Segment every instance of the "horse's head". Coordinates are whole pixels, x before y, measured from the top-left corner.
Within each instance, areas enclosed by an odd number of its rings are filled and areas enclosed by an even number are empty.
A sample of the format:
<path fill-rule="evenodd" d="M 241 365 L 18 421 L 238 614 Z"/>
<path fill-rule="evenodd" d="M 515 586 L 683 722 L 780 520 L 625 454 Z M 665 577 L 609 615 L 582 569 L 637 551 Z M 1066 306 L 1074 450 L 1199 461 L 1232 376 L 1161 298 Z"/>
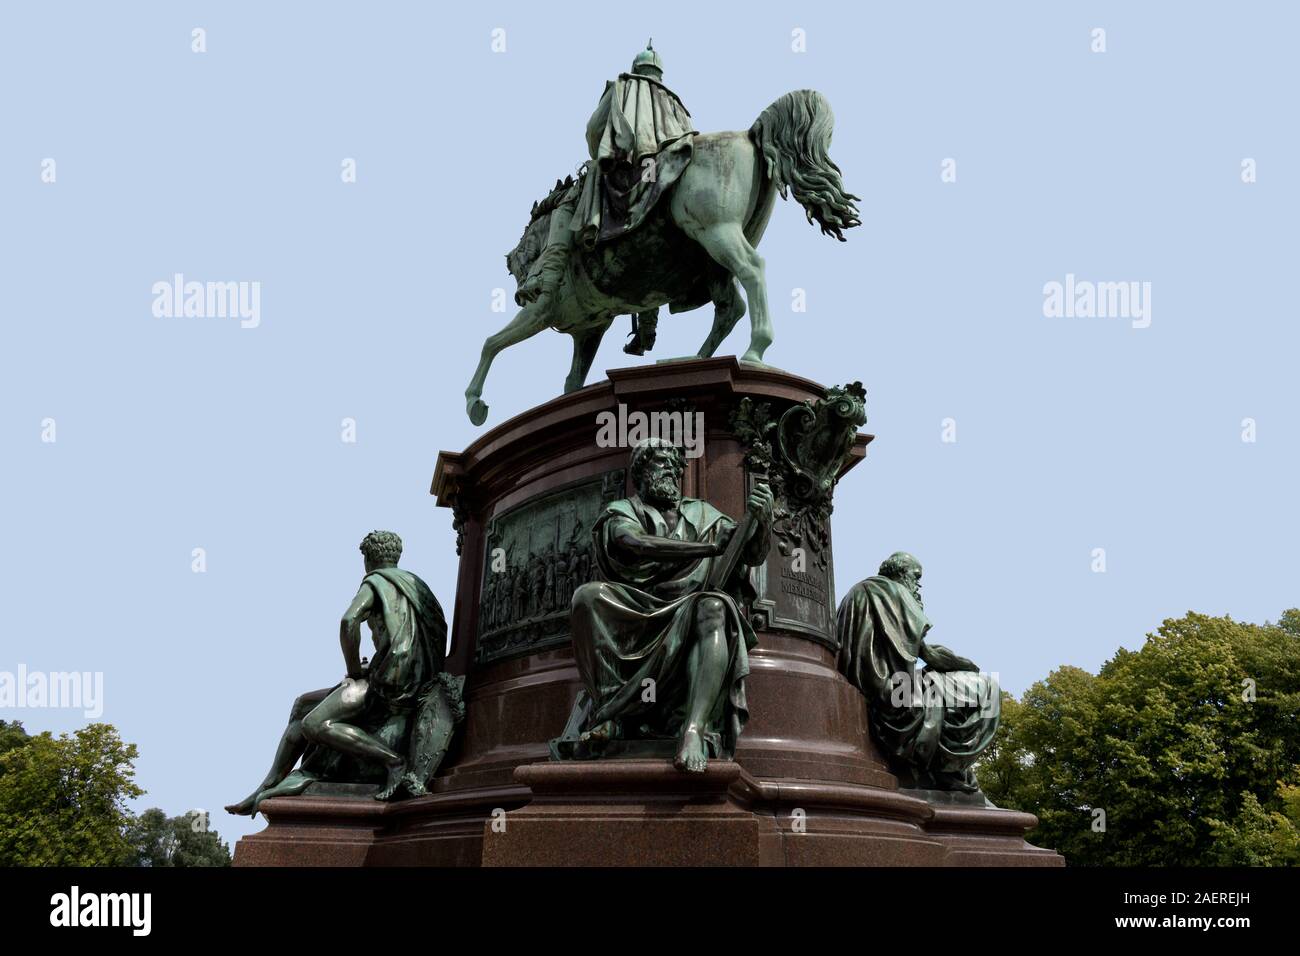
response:
<path fill-rule="evenodd" d="M 507 269 L 518 283 L 522 283 L 526 277 L 529 269 L 544 247 L 549 229 L 550 215 L 546 214 L 541 216 L 534 215 L 524 230 L 519 242 L 506 256 Z"/>
<path fill-rule="evenodd" d="M 575 182 L 571 176 L 559 181 L 546 197 L 533 205 L 529 220 L 516 247 L 506 254 L 507 269 L 518 283 L 522 283 L 527 276 L 533 264 L 546 245 L 552 212 Z"/>

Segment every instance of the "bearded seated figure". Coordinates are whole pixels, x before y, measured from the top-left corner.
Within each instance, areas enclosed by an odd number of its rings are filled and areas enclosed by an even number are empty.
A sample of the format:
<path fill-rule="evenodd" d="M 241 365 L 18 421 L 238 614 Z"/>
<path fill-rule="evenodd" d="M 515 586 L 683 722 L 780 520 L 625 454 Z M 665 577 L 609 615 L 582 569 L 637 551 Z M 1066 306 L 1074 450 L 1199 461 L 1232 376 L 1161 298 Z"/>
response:
<path fill-rule="evenodd" d="M 744 681 L 749 669 L 748 652 L 757 641 L 740 603 L 752 595 L 744 569 L 766 560 L 772 509 L 772 492 L 760 481 L 748 499 L 749 519 L 741 526 L 705 501 L 682 497 L 683 455 L 677 447 L 658 439 L 649 439 L 634 448 L 629 466 L 637 494 L 609 504 L 592 528 L 600 580 L 581 585 L 573 596 L 570 621 L 574 656 L 584 687 L 563 735 L 551 743 L 556 759 L 588 759 L 615 755 L 654 754 L 666 748 L 680 771 L 703 772 L 710 758 L 731 758 L 748 715 Z M 737 574 L 730 574 L 725 561 L 735 534 L 747 535 L 737 546 Z"/>
<path fill-rule="evenodd" d="M 904 788 L 973 795 L 973 802 L 984 803 L 972 765 L 995 737 L 1000 717 L 1000 688 L 994 675 L 981 673 L 975 663 L 925 639 L 932 625 L 926 617 L 920 595 L 921 565 L 912 555 L 898 551 L 883 562 L 877 574 L 852 587 L 838 609 L 839 671 L 866 696 L 871 731 Z"/>

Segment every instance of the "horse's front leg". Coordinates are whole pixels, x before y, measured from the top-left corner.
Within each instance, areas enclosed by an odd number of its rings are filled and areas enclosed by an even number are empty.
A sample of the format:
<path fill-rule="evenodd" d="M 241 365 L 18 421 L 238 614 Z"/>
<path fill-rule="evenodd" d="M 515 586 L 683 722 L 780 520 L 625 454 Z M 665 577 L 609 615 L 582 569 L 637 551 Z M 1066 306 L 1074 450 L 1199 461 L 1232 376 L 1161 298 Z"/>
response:
<path fill-rule="evenodd" d="M 519 311 L 505 327 L 485 340 L 477 368 L 465 393 L 467 414 L 474 425 L 481 425 L 487 418 L 489 406 L 481 400 L 482 388 L 493 360 L 500 351 L 532 336 L 547 326 L 546 313 L 530 304 Z"/>
<path fill-rule="evenodd" d="M 572 333 L 574 348 L 571 370 L 565 382 L 564 390 L 566 394 L 577 390 L 583 387 L 603 337 L 613 320 L 612 316 L 602 320 L 600 324 L 593 327 L 577 330 Z"/>

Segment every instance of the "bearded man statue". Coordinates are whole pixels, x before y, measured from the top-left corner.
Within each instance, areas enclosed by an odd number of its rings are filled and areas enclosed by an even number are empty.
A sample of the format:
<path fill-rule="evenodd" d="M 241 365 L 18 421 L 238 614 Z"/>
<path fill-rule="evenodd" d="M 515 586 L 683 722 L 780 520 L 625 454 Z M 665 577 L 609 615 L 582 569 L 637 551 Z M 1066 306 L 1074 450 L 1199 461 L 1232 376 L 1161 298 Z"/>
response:
<path fill-rule="evenodd" d="M 871 730 L 903 787 L 979 794 L 973 763 L 993 740 L 1000 718 L 1000 688 L 995 676 L 981 673 L 975 663 L 925 639 L 932 625 L 924 613 L 920 592 L 922 565 L 911 555 L 900 551 L 885 559 L 877 574 L 852 587 L 838 608 L 837 626 L 839 641 L 838 669 L 867 699 Z"/>
<path fill-rule="evenodd" d="M 629 467 L 637 494 L 609 504 L 592 529 L 599 580 L 580 585 L 573 596 L 570 624 L 575 661 L 585 686 L 563 735 L 552 743 L 552 753 L 560 759 L 656 753 L 656 745 L 669 745 L 678 770 L 703 773 L 710 757 L 731 759 L 748 714 L 744 683 L 756 638 L 741 603 L 754 597 L 746 569 L 766 560 L 772 516 L 772 492 L 759 480 L 748 498 L 747 517 L 740 525 L 705 501 L 683 497 L 681 485 L 685 459 L 672 443 L 651 437 L 634 447 Z M 745 535 L 731 548 L 734 535 Z"/>

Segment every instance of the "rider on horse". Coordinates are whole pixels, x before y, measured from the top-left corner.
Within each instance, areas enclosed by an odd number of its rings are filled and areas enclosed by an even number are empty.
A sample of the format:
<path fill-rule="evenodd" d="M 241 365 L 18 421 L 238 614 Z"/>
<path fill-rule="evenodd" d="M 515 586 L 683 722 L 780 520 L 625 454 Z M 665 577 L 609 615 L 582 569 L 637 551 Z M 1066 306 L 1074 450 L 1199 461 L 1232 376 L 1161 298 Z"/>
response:
<path fill-rule="evenodd" d="M 590 160 L 552 215 L 546 245 L 516 295 L 520 304 L 535 301 L 545 304 L 559 283 L 576 232 L 587 249 L 636 228 L 690 162 L 695 129 L 681 100 L 662 83 L 663 61 L 650 45 L 635 57 L 631 70 L 608 83 L 586 128 Z M 624 348 L 631 354 L 641 354 L 654 343 L 656 313 L 645 313 L 633 317 L 633 341 Z"/>

